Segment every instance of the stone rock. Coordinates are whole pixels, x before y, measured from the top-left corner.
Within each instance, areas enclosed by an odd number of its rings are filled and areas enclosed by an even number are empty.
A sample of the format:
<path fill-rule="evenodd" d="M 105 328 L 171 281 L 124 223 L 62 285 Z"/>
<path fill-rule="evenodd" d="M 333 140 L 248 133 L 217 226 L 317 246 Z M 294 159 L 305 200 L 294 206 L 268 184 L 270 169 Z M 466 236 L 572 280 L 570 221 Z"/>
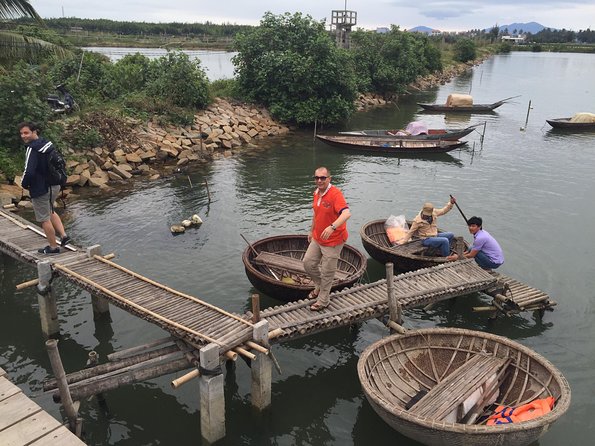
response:
<path fill-rule="evenodd" d="M 134 153 L 130 153 L 126 155 L 126 158 L 127 162 L 134 163 L 140 163 L 142 162 L 142 158 L 138 155 Z"/>
<path fill-rule="evenodd" d="M 112 171 L 124 179 L 130 179 L 132 176 L 129 172 L 128 170 L 122 168 L 121 165 L 117 165 L 113 167 Z"/>
<path fill-rule="evenodd" d="M 123 177 L 112 171 L 107 172 L 109 179 L 117 181 L 119 181 L 123 180 Z"/>
<path fill-rule="evenodd" d="M 74 174 L 68 176 L 66 182 L 66 186 L 69 186 L 78 185 L 78 184 L 80 180 L 80 175 L 76 174 Z"/>

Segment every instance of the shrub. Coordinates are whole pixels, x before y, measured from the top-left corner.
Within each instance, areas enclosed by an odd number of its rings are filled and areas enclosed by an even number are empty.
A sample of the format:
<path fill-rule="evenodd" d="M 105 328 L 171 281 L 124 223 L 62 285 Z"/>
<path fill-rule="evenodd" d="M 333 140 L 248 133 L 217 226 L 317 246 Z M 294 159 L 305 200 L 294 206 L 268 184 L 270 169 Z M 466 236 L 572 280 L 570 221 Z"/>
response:
<path fill-rule="evenodd" d="M 51 85 L 37 70 L 21 62 L 16 64 L 13 70 L 0 75 L 0 146 L 11 149 L 16 152 L 22 146 L 17 127 L 20 122 L 27 121 L 34 121 L 43 127 L 50 117 L 51 111 L 44 99 L 47 94 L 51 89 Z"/>
<path fill-rule="evenodd" d="M 117 98 L 125 94 L 133 92 L 139 92 L 144 90 L 150 78 L 150 67 L 151 63 L 150 59 L 139 53 L 131 55 L 127 55 L 115 63 L 108 72 L 108 78 L 106 84 L 105 95 L 111 98 Z"/>
<path fill-rule="evenodd" d="M 22 172 L 22 168 L 23 162 L 22 157 L 14 153 L 6 148 L 0 147 L 0 171 L 4 176 L 9 183 L 12 183 L 17 175 Z"/>
<path fill-rule="evenodd" d="M 474 41 L 468 38 L 464 38 L 457 41 L 455 45 L 455 60 L 462 62 L 466 62 L 475 59 L 477 50 L 476 45 Z"/>
<path fill-rule="evenodd" d="M 156 98 L 163 98 L 168 100 L 173 104 L 179 107 L 191 107 L 200 109 L 205 108 L 208 103 L 208 80 L 204 71 L 200 66 L 200 61 L 191 61 L 187 54 L 176 52 L 168 52 L 168 54 L 151 62 L 150 67 L 150 77 L 145 90 L 147 94 Z"/>
<path fill-rule="evenodd" d="M 211 99 L 216 97 L 237 99 L 241 99 L 241 95 L 238 88 L 238 82 L 234 79 L 221 79 L 213 81 L 209 84 L 209 91 Z"/>

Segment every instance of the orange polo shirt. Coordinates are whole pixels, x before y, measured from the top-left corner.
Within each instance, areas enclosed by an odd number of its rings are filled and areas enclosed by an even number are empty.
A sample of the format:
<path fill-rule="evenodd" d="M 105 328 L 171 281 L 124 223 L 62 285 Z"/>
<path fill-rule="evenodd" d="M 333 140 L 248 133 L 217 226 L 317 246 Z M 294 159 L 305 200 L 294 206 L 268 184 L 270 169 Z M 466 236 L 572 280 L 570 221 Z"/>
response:
<path fill-rule="evenodd" d="M 341 212 L 349 208 L 340 190 L 332 185 L 329 185 L 329 188 L 321 195 L 318 189 L 315 190 L 313 199 L 314 225 L 312 236 L 316 242 L 323 246 L 335 246 L 347 241 L 348 234 L 345 222 L 336 229 L 327 240 L 322 240 L 321 235 L 325 228 L 329 226 L 337 219 Z"/>

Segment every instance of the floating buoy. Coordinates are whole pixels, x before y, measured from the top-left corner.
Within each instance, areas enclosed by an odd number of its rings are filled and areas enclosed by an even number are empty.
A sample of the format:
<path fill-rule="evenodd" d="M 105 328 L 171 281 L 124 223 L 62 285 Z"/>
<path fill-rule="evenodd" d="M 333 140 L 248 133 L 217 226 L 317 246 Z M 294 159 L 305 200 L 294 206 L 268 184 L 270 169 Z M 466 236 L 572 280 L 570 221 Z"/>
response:
<path fill-rule="evenodd" d="M 186 232 L 185 231 L 185 227 L 181 225 L 173 225 L 170 227 L 170 231 L 175 234 L 182 233 Z"/>
<path fill-rule="evenodd" d="M 192 224 L 198 225 L 203 223 L 202 219 L 196 214 L 194 214 L 191 218 Z"/>
<path fill-rule="evenodd" d="M 184 220 L 181 222 L 182 226 L 184 226 L 186 228 L 190 227 L 193 223 L 189 220 Z"/>

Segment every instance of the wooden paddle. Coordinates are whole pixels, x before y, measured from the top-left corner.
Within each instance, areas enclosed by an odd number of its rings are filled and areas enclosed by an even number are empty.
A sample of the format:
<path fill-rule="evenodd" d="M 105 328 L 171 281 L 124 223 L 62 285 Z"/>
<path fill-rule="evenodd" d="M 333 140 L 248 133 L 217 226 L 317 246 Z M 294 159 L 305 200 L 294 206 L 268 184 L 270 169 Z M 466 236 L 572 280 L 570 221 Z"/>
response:
<path fill-rule="evenodd" d="M 467 224 L 468 220 L 463 212 L 456 201 L 454 203 L 457 208 Z M 451 195 L 449 195 L 451 199 L 453 199 L 455 198 Z"/>
<path fill-rule="evenodd" d="M 259 254 L 253 246 L 243 235 L 244 234 L 239 234 L 248 245 L 251 249 L 255 256 L 255 258 Z M 276 280 L 280 281 L 279 277 L 277 276 L 270 266 L 263 262 L 269 271 L 273 276 Z"/>

